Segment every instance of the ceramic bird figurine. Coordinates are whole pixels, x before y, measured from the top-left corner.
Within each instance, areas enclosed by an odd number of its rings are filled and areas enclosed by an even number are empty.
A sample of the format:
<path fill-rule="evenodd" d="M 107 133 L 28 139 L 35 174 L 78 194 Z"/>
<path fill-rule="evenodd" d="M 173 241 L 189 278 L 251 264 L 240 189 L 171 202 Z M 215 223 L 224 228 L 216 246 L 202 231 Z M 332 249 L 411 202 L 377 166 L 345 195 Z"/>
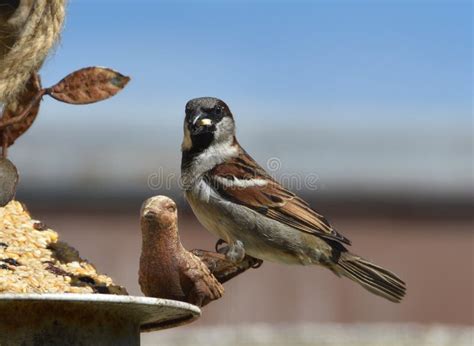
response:
<path fill-rule="evenodd" d="M 141 209 L 142 251 L 140 259 L 139 278 L 139 283 L 142 291 L 146 296 L 177 300 L 187 302 L 201 307 L 212 301 L 220 298 L 224 292 L 224 288 L 212 274 L 206 265 L 195 255 L 185 249 L 181 244 L 177 228 L 177 208 L 173 200 L 164 196 L 156 196 L 145 201 Z"/>
<path fill-rule="evenodd" d="M 310 265 L 322 265 L 337 275 L 347 277 L 358 283 L 371 292 L 394 302 L 399 302 L 405 294 L 405 283 L 394 274 L 348 251 L 346 246 L 351 244 L 349 240 L 333 228 L 325 218 L 313 209 L 302 199 L 282 186 L 249 156 L 236 139 L 234 118 L 228 106 L 221 100 L 210 97 L 192 99 L 186 104 L 182 149 L 181 178 L 186 198 L 197 218 L 206 229 L 229 244 L 225 257 L 235 262 L 241 261 L 247 254 L 257 259 L 287 264 Z"/>

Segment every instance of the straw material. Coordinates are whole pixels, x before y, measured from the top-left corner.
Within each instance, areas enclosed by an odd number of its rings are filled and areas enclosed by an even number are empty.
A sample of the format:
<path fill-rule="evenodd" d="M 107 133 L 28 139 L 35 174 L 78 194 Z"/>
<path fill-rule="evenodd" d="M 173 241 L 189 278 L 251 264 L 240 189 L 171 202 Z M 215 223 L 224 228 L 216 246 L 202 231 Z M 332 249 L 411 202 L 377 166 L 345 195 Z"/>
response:
<path fill-rule="evenodd" d="M 0 102 L 7 103 L 14 100 L 16 96 L 22 89 L 32 73 L 38 71 L 51 49 L 58 40 L 63 25 L 65 14 L 66 0 L 22 0 L 17 10 L 7 19 L 1 17 L 0 28 Z"/>

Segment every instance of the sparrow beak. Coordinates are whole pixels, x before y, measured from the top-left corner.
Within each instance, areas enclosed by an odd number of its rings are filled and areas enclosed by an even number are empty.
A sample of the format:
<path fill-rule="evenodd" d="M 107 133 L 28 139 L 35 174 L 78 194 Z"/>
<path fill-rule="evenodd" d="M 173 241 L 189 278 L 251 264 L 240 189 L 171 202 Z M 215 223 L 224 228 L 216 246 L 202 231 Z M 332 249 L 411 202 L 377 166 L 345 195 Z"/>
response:
<path fill-rule="evenodd" d="M 208 126 L 212 125 L 212 123 L 211 119 L 207 118 L 203 118 L 205 119 L 201 119 L 198 121 L 198 125 L 201 126 Z"/>
<path fill-rule="evenodd" d="M 201 113 L 199 113 L 193 120 L 192 122 L 191 131 L 194 135 L 203 133 L 210 132 L 212 131 L 213 123 L 211 119 L 207 118 L 205 114 Z"/>

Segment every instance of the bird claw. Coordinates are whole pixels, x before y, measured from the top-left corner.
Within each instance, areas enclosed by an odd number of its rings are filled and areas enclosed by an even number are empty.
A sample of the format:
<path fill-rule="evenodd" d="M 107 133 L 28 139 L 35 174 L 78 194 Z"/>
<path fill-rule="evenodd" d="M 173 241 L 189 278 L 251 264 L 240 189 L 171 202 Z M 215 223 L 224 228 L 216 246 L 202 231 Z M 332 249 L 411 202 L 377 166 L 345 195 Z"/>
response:
<path fill-rule="evenodd" d="M 252 257 L 251 257 L 253 264 L 251 266 L 252 269 L 256 269 L 261 267 L 263 263 L 263 260 Z"/>
<path fill-rule="evenodd" d="M 222 239 L 220 239 L 216 242 L 215 247 L 215 251 L 218 253 L 224 253 L 227 252 L 228 248 L 228 246 L 227 246 L 220 248 L 219 246 L 223 244 L 227 244 L 227 242 Z M 223 252 L 223 250 L 227 250 L 225 251 Z"/>

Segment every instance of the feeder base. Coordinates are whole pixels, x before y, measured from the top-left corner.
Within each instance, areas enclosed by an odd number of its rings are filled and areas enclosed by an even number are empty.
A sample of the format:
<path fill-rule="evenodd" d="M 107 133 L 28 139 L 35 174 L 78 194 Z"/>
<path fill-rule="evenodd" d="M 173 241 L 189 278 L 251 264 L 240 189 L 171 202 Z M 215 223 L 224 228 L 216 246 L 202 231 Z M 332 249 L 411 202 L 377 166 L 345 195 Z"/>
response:
<path fill-rule="evenodd" d="M 123 345 L 132 346 L 140 344 L 140 332 L 156 330 L 174 327 L 188 323 L 199 317 L 201 311 L 193 305 L 170 300 L 140 297 L 94 294 L 5 294 L 0 296 L 0 346 L 29 345 L 112 345 L 116 346 Z"/>

